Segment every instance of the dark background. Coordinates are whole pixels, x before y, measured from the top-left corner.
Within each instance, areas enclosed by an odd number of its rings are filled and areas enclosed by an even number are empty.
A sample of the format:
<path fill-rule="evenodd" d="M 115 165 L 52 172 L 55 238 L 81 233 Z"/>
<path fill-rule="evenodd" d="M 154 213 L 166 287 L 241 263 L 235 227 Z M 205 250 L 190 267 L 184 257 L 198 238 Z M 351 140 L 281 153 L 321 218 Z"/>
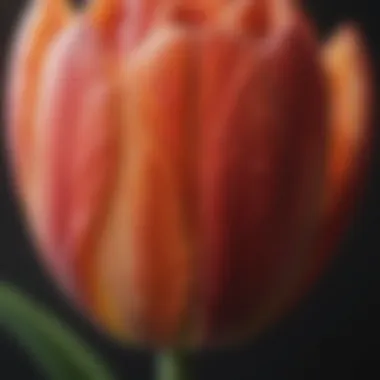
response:
<path fill-rule="evenodd" d="M 253 344 L 239 350 L 196 355 L 192 357 L 196 379 L 243 380 L 247 379 L 262 380 L 334 379 L 339 380 L 380 378 L 378 363 L 380 334 L 376 327 L 380 321 L 380 313 L 375 309 L 379 304 L 379 294 L 380 214 L 380 134 L 376 132 L 374 165 L 366 194 L 366 200 L 362 209 L 357 215 L 341 247 L 341 253 L 308 297 L 291 315 Z M 0 215 L 1 221 L 0 280 L 9 280 L 20 287 L 57 312 L 109 361 L 123 379 L 152 379 L 153 369 L 150 353 L 123 349 L 98 334 L 69 307 L 35 261 L 34 254 L 19 215 L 11 190 L 2 146 L 0 168 Z M 306 7 L 316 20 L 323 37 L 340 21 L 349 19 L 357 21 L 365 32 L 374 62 L 377 84 L 379 73 L 380 31 L 376 0 L 349 1 L 345 0 L 315 0 L 306 2 Z M 0 379 L 42 379 L 29 357 L 5 334 L 0 331 Z M 1 74 L 3 79 L 5 57 L 15 20 L 26 1 L 18 0 L 0 0 L 0 54 Z"/>

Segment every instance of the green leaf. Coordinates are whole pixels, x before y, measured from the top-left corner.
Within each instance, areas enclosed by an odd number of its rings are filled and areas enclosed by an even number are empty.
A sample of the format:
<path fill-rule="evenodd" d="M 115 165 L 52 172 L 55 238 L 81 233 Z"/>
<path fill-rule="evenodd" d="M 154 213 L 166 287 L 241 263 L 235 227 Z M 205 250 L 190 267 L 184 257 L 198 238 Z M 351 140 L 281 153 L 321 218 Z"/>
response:
<path fill-rule="evenodd" d="M 54 380 L 110 380 L 114 378 L 104 364 L 101 358 L 96 355 L 91 348 L 87 345 L 67 326 L 60 322 L 58 318 L 12 286 L 5 284 L 0 284 L 0 326 L 14 337 L 27 350 L 36 363 L 42 367 L 49 379 Z"/>

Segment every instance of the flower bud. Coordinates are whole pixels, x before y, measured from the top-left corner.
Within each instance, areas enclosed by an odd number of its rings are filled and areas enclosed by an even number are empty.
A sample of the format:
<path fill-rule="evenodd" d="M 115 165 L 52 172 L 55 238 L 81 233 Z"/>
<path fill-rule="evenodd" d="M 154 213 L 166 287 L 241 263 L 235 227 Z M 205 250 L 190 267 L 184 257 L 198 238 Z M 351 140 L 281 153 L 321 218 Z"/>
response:
<path fill-rule="evenodd" d="M 41 257 L 70 298 L 97 323 L 119 339 L 152 346 L 215 347 L 247 340 L 283 316 L 313 285 L 333 255 L 359 197 L 368 162 L 372 94 L 369 63 L 360 34 L 354 26 L 343 27 L 324 47 L 319 44 L 314 27 L 297 3 L 291 0 L 171 1 L 94 0 L 81 12 L 70 9 L 63 0 L 35 0 L 27 11 L 14 44 L 8 90 L 8 130 L 11 162 L 25 213 Z"/>

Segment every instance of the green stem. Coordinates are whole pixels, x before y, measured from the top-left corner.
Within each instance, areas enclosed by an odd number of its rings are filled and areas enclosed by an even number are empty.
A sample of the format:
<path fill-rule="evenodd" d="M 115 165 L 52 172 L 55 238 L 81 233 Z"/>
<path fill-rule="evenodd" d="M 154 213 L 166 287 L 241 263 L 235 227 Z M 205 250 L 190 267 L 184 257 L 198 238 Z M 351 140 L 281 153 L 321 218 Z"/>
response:
<path fill-rule="evenodd" d="M 156 361 L 156 380 L 190 380 L 188 369 L 186 363 L 186 359 L 185 354 L 179 351 L 174 350 L 172 351 L 164 351 L 157 354 Z"/>

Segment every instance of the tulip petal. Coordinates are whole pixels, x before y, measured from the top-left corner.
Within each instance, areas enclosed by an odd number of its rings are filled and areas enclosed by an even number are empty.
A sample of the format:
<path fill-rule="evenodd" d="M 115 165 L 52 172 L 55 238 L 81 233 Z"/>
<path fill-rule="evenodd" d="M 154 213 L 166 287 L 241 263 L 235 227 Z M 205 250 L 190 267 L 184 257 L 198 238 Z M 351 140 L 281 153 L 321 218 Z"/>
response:
<path fill-rule="evenodd" d="M 277 318 L 290 310 L 313 286 L 328 262 L 338 251 L 338 244 L 343 233 L 352 219 L 356 204 L 362 194 L 365 187 L 363 183 L 368 173 L 368 167 L 371 150 L 371 138 L 373 134 L 371 121 L 373 103 L 372 82 L 372 76 L 368 54 L 365 50 L 365 45 L 362 37 L 356 28 L 351 25 L 344 25 L 327 43 L 323 49 L 321 55 L 324 72 L 326 76 L 329 105 L 328 121 L 329 145 L 327 151 L 327 168 L 325 178 L 325 197 L 322 205 L 321 224 L 315 238 L 315 247 L 309 254 L 307 260 L 300 261 L 289 274 L 289 280 L 284 285 L 282 291 L 277 294 L 256 322 L 257 328 L 261 329 L 271 323 Z"/>
<path fill-rule="evenodd" d="M 336 249 L 343 231 L 347 228 L 352 219 L 358 199 L 362 196 L 365 188 L 365 179 L 368 173 L 371 145 L 373 135 L 372 124 L 372 110 L 373 106 L 372 77 L 370 62 L 363 37 L 357 28 L 352 25 L 343 25 L 326 44 L 322 52 L 322 59 L 328 82 L 330 108 L 329 115 L 329 125 L 330 141 L 328 151 L 328 164 L 326 192 L 324 207 L 324 219 L 318 244 L 320 244 L 312 270 L 311 281 L 319 275 L 326 262 L 332 255 Z"/>
<path fill-rule="evenodd" d="M 195 152 L 191 141 L 196 133 L 193 123 L 192 110 L 193 93 L 187 90 L 193 85 L 191 81 L 191 45 L 186 33 L 162 28 L 142 45 L 130 65 L 128 87 L 130 103 L 129 117 L 130 133 L 129 191 L 128 198 L 130 220 L 131 278 L 132 300 L 130 304 L 137 330 L 141 329 L 142 336 L 158 342 L 168 339 L 174 339 L 181 331 L 183 317 L 189 302 L 190 268 L 193 237 L 192 232 L 191 185 L 194 174 L 194 164 Z"/>
<path fill-rule="evenodd" d="M 317 57 L 317 45 L 301 23 L 295 22 L 283 30 L 280 38 L 268 41 L 274 45 L 266 50 L 260 51 L 254 44 L 251 49 L 242 42 L 241 60 L 223 81 L 225 88 L 215 95 L 219 101 L 218 112 L 205 106 L 211 113 L 201 122 L 207 122 L 200 128 L 203 132 L 201 196 L 203 243 L 201 279 L 205 318 L 205 335 L 213 342 L 227 338 L 220 333 L 233 331 L 232 326 L 240 326 L 242 332 L 252 326 L 252 317 L 283 284 L 282 274 L 308 253 L 304 244 L 316 229 L 316 215 L 322 182 L 325 134 L 324 129 L 324 97 Z M 215 51 L 215 44 L 211 43 L 204 48 L 209 52 Z M 211 53 L 204 57 L 210 59 Z"/>
<path fill-rule="evenodd" d="M 37 0 L 32 2 L 21 20 L 18 33 L 15 39 L 9 65 L 8 100 L 7 108 L 9 145 L 11 160 L 14 166 L 16 177 L 16 182 L 24 198 L 28 197 L 30 184 L 33 176 L 34 154 L 33 150 L 35 134 L 35 113 L 39 87 L 39 83 L 45 58 L 50 45 L 67 24 L 70 18 L 70 10 L 67 6 L 68 1 L 60 0 Z"/>
<path fill-rule="evenodd" d="M 158 30 L 131 56 L 127 66 L 124 96 L 127 102 L 123 110 L 123 126 L 120 137 L 120 151 L 118 176 L 112 203 L 96 253 L 98 263 L 97 277 L 98 311 L 116 335 L 138 342 L 147 341 L 151 343 L 174 341 L 181 330 L 186 307 L 189 301 L 189 269 L 190 245 L 182 217 L 182 213 L 186 214 L 184 197 L 188 196 L 189 171 L 188 167 L 190 160 L 187 152 L 188 120 L 186 112 L 188 99 L 183 93 L 183 83 L 188 80 L 186 63 L 188 54 L 184 34 L 175 32 L 167 28 Z M 116 302 L 109 303 L 110 298 Z"/>
<path fill-rule="evenodd" d="M 118 119 L 120 115 L 116 73 L 112 63 L 112 51 L 105 49 L 101 39 L 94 29 L 83 23 L 77 22 L 65 31 L 53 47 L 48 58 L 41 84 L 37 124 L 38 133 L 36 165 L 39 169 L 35 185 L 35 196 L 37 229 L 42 241 L 43 253 L 68 290 L 77 297 L 82 304 L 91 304 L 91 283 L 94 279 L 93 272 L 93 246 L 99 235 L 99 223 L 103 218 L 113 186 L 118 151 L 117 138 L 119 124 Z"/>

